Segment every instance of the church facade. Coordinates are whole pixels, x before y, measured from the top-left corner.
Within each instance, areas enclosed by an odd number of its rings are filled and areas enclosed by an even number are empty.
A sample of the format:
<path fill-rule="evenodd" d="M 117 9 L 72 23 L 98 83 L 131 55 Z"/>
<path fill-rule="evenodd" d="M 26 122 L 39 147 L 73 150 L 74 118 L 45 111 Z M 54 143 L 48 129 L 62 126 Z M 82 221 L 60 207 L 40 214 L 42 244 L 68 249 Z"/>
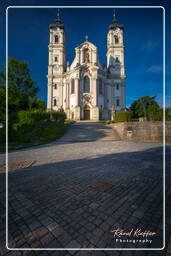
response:
<path fill-rule="evenodd" d="M 75 48 L 75 57 L 70 66 L 66 59 L 66 36 L 64 26 L 61 21 L 59 11 L 55 23 L 50 25 L 49 57 L 48 70 L 47 110 L 64 110 L 68 119 L 77 120 L 92 120 L 96 121 L 104 119 L 112 119 L 113 113 L 125 110 L 125 81 L 124 50 L 124 44 L 123 40 L 124 34 L 124 27 L 118 23 L 114 16 L 112 23 L 108 28 L 107 37 L 107 64 L 101 65 L 98 56 L 98 50 L 97 46 L 90 42 L 86 35 L 84 42 Z"/>

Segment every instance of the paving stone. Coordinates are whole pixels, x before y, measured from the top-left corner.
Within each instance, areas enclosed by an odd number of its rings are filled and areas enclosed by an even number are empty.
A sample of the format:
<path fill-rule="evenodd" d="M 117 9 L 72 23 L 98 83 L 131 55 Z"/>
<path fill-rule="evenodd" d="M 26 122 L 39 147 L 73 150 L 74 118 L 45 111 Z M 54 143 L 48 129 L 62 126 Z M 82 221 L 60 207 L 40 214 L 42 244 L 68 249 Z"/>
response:
<path fill-rule="evenodd" d="M 133 213 L 133 217 L 140 218 L 141 219 L 144 215 L 144 213 L 138 210 Z"/>
<path fill-rule="evenodd" d="M 101 229 L 105 231 L 105 232 L 110 230 L 110 225 L 108 223 L 104 222 L 100 225 L 100 227 Z"/>
<path fill-rule="evenodd" d="M 46 248 L 47 244 L 48 244 L 55 239 L 54 238 L 49 232 L 48 234 L 43 237 L 40 239 L 42 246 Z"/>
<path fill-rule="evenodd" d="M 67 244 L 66 247 L 67 248 L 80 248 L 81 247 L 79 243 L 75 240 L 71 240 L 73 241 L 69 241 L 71 242 Z M 70 252 L 71 254 L 71 251 Z"/>
<path fill-rule="evenodd" d="M 64 233 L 65 233 L 64 229 L 57 227 L 51 231 L 53 235 L 57 238 L 59 238 L 59 236 L 60 236 Z"/>
<path fill-rule="evenodd" d="M 89 223 L 85 225 L 85 227 L 88 231 L 92 231 L 96 226 L 92 223 Z"/>
<path fill-rule="evenodd" d="M 94 229 L 93 233 L 94 235 L 99 237 L 103 235 L 104 232 L 102 232 L 104 231 L 99 228 L 95 228 L 97 229 Z"/>
<path fill-rule="evenodd" d="M 50 223 L 48 226 L 47 224 L 47 229 L 50 231 L 54 230 L 55 228 L 59 227 L 59 224 L 55 222 Z"/>
<path fill-rule="evenodd" d="M 9 152 L 9 158 L 10 162 L 37 159 L 37 164 L 26 170 L 21 170 L 20 173 L 14 172 L 10 172 L 9 179 L 9 239 L 22 247 L 40 247 L 40 241 L 44 241 L 52 246 L 57 244 L 62 247 L 61 238 L 67 246 L 72 240 L 76 241 L 82 248 L 102 246 L 106 242 L 106 247 L 115 247 L 110 230 L 115 227 L 119 227 L 128 230 L 135 226 L 151 229 L 151 228 L 159 234 L 162 232 L 162 228 L 158 229 L 162 219 L 162 145 L 159 143 L 150 143 L 115 141 L 109 141 L 79 142 L 75 143 L 67 141 L 65 136 L 66 142 L 61 140 L 37 147 L 22 150 L 14 152 Z M 79 132 L 88 132 L 90 137 L 94 134 L 98 137 L 100 133 L 100 129 L 109 129 L 101 123 L 77 123 L 75 126 Z M 98 181 L 104 181 L 113 185 L 109 190 L 103 193 L 90 188 L 89 185 Z M 0 195 L 5 192 L 5 177 L 3 173 L 0 182 Z M 110 255 L 123 255 L 128 256 L 125 252 L 109 251 Z M 0 214 L 5 211 L 5 196 L 0 209 Z M 79 136 L 75 131 L 71 130 L 72 134 L 72 140 Z M 56 252 L 45 252 L 49 255 L 61 255 Z M 4 241 L 5 233 L 3 230 L 0 241 Z M 171 159 L 170 146 L 167 146 L 170 160 Z M 6 249 L 2 255 L 11 255 Z M 169 172 L 166 180 L 169 184 L 170 176 Z M 72 255 L 70 252 L 64 251 L 64 255 Z M 160 255 L 155 250 L 153 256 Z M 129 255 L 140 256 L 133 252 Z M 0 154 L 1 161 L 5 154 Z M 53 240 L 49 237 L 48 234 L 52 234 Z M 5 220 L 3 216 L 0 226 Z M 40 255 L 38 251 L 34 254 Z M 72 252 L 79 255 L 77 251 Z M 108 252 L 103 252 L 108 256 Z M 170 226 L 167 225 L 168 231 Z M 135 205 L 139 207 L 131 207 Z M 93 255 L 94 251 L 90 253 Z"/>
<path fill-rule="evenodd" d="M 64 248 L 66 245 L 67 244 L 73 239 L 73 235 L 72 237 L 65 232 L 66 233 L 61 234 L 58 238 L 58 239 Z"/>
<path fill-rule="evenodd" d="M 91 203 L 89 206 L 90 208 L 95 209 L 99 207 L 99 204 L 95 203 Z"/>

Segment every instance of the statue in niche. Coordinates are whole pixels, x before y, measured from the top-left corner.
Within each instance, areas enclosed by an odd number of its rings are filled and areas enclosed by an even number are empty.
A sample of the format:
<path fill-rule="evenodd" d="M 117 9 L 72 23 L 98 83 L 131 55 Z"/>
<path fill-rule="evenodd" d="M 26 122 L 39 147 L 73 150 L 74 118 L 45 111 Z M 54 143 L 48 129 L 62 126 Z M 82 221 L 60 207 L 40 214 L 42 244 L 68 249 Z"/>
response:
<path fill-rule="evenodd" d="M 89 49 L 87 48 L 85 49 L 84 50 L 84 61 L 85 63 L 89 63 L 90 62 L 89 57 Z"/>

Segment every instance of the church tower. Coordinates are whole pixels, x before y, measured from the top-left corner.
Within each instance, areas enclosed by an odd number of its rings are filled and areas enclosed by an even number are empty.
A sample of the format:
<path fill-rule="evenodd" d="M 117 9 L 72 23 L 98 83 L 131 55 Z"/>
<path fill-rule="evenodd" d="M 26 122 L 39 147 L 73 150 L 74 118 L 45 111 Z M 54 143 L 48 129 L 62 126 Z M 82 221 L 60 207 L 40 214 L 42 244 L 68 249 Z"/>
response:
<path fill-rule="evenodd" d="M 55 24 L 51 24 L 50 27 L 50 39 L 48 47 L 49 49 L 49 53 L 48 74 L 48 99 L 47 106 L 48 110 L 57 110 L 62 107 L 63 103 L 63 75 L 65 71 L 66 67 L 66 38 L 65 33 L 64 26 L 61 22 L 59 10 L 58 9 L 57 18 Z"/>
<path fill-rule="evenodd" d="M 113 19 L 112 23 L 109 27 L 108 33 L 107 36 L 107 67 L 113 81 L 112 82 L 114 88 L 110 90 L 113 96 L 113 102 L 112 102 L 110 107 L 114 108 L 116 111 L 120 111 L 124 109 L 125 107 L 125 80 L 126 76 L 125 76 L 124 55 L 124 26 L 118 23 L 115 17 L 115 12 L 113 15 Z"/>

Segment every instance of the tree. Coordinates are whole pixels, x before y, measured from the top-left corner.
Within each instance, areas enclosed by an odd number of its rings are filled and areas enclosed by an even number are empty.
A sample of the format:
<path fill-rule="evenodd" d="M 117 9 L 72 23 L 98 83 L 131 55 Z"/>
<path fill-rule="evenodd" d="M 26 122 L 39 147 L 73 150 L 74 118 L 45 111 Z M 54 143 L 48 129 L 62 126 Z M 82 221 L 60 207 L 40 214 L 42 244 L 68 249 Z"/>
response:
<path fill-rule="evenodd" d="M 145 117 L 145 118 L 148 117 L 150 109 L 154 112 L 160 109 L 160 108 L 158 104 L 155 100 L 155 96 L 153 97 L 148 96 L 144 96 L 140 98 L 139 99 L 134 101 L 131 106 L 130 109 L 132 110 L 133 114 L 133 116 L 134 118 Z"/>
<path fill-rule="evenodd" d="M 8 106 L 9 112 L 12 111 L 16 112 L 16 111 L 29 109 L 29 100 L 34 97 L 35 97 L 39 89 L 35 84 L 30 75 L 30 72 L 28 67 L 28 63 L 24 61 L 17 61 L 19 60 L 13 58 L 9 58 L 8 65 Z M 5 75 L 1 71 L 0 73 L 0 89 L 5 88 L 5 83 L 6 83 L 5 79 Z M 3 106 L 4 104 L 4 97 L 3 99 Z"/>
<path fill-rule="evenodd" d="M 35 98 L 31 98 L 29 101 L 29 109 L 34 109 L 45 110 L 46 109 L 46 105 L 45 102 L 37 97 L 33 97 Z"/>
<path fill-rule="evenodd" d="M 163 117 L 163 109 L 155 105 L 150 105 L 147 110 L 147 117 L 149 121 L 162 121 Z"/>

